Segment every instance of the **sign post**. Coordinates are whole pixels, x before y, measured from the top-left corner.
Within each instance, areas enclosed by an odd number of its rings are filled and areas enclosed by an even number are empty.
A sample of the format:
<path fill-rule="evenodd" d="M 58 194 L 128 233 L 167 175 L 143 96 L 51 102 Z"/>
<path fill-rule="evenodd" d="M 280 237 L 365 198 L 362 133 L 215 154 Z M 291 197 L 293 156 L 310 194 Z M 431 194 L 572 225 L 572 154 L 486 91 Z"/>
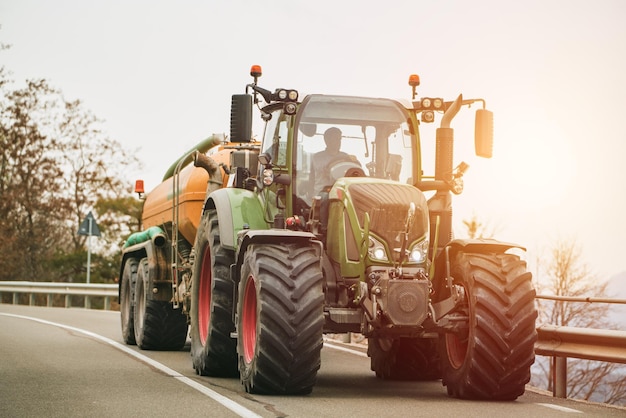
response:
<path fill-rule="evenodd" d="M 90 269 L 91 247 L 91 235 L 101 236 L 99 228 L 91 211 L 90 211 L 79 227 L 78 231 L 78 235 L 87 236 L 88 238 L 87 246 L 88 250 L 87 259 L 87 268 L 86 283 L 90 284 Z"/>

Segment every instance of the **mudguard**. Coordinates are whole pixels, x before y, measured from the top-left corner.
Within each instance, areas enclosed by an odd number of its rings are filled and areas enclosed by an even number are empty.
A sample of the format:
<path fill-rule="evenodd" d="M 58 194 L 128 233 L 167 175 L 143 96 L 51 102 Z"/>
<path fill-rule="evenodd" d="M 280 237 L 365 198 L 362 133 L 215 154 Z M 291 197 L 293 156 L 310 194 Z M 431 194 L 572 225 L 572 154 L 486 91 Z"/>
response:
<path fill-rule="evenodd" d="M 455 239 L 446 244 L 443 250 L 437 255 L 435 262 L 435 274 L 433 278 L 445 277 L 445 271 L 446 257 L 459 251 L 484 253 L 482 252 L 502 253 L 512 248 L 518 248 L 526 252 L 526 248 L 518 244 L 499 241 L 494 239 L 485 238 L 473 239 L 467 239 Z"/>
<path fill-rule="evenodd" d="M 228 249 L 237 250 L 237 236 L 240 231 L 245 229 L 258 230 L 265 230 L 269 229 L 271 225 L 264 219 L 264 210 L 263 203 L 258 194 L 249 190 L 237 188 L 222 188 L 212 192 L 206 200 L 204 210 L 211 208 L 216 209 L 219 222 L 219 230 L 222 246 Z"/>
<path fill-rule="evenodd" d="M 156 279 L 165 280 L 167 278 L 171 279 L 167 265 L 167 258 L 165 241 L 156 240 L 148 239 L 148 240 L 123 248 L 119 279 L 120 286 L 126 259 L 133 257 L 139 260 L 145 257 L 148 259 L 149 267 L 149 282 L 147 285 L 152 286 L 152 282 Z M 121 300 L 121 289 L 118 285 L 118 300 Z"/>
<path fill-rule="evenodd" d="M 450 289 L 452 284 L 452 278 L 447 276 L 450 267 L 449 260 L 453 259 L 456 253 L 460 252 L 473 253 L 503 253 L 512 248 L 518 248 L 526 252 L 526 248 L 517 244 L 482 238 L 480 239 L 455 239 L 449 242 L 439 254 L 435 261 L 435 268 L 431 279 L 436 296 L 433 299 L 433 307 L 436 314 L 435 316 L 437 320 L 455 307 L 456 300 L 453 295 L 440 297 L 446 294 L 446 289 Z"/>
<path fill-rule="evenodd" d="M 478 239 L 454 239 L 445 246 L 455 250 L 460 249 L 467 251 L 471 251 L 480 252 L 484 250 L 488 250 L 491 252 L 500 253 L 512 248 L 518 248 L 526 251 L 526 248 L 518 244 L 499 241 L 494 239 L 482 238 Z"/>

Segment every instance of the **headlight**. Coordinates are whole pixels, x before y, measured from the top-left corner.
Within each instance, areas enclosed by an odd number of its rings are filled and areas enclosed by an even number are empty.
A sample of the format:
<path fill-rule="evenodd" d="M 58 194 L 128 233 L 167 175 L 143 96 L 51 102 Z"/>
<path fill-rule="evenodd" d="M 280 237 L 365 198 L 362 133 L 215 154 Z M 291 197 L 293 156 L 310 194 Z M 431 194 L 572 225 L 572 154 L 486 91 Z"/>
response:
<path fill-rule="evenodd" d="M 409 257 L 409 261 L 413 263 L 423 263 L 427 260 L 428 254 L 429 244 L 429 240 L 425 239 L 415 245 L 411 248 Z"/>
<path fill-rule="evenodd" d="M 272 184 L 274 176 L 273 174 L 273 170 L 271 169 L 267 169 L 267 168 L 263 170 L 263 184 L 266 186 L 268 186 Z"/>
<path fill-rule="evenodd" d="M 389 261 L 383 244 L 374 238 L 370 236 L 369 239 L 369 243 L 368 252 L 369 256 L 372 260 L 385 261 Z"/>
<path fill-rule="evenodd" d="M 298 92 L 295 90 L 290 90 L 288 93 L 288 99 L 292 101 L 297 101 L 298 97 Z"/>
<path fill-rule="evenodd" d="M 457 195 L 462 193 L 464 188 L 464 183 L 462 178 L 458 177 L 452 180 L 451 185 L 451 191 L 455 194 Z"/>
<path fill-rule="evenodd" d="M 434 113 L 432 110 L 427 110 L 422 112 L 421 117 L 422 122 L 428 123 L 432 123 L 433 122 L 435 118 Z"/>
<path fill-rule="evenodd" d="M 296 103 L 295 103 L 289 102 L 291 103 L 286 103 L 284 107 L 284 110 L 287 115 L 294 115 L 296 112 L 297 108 Z"/>

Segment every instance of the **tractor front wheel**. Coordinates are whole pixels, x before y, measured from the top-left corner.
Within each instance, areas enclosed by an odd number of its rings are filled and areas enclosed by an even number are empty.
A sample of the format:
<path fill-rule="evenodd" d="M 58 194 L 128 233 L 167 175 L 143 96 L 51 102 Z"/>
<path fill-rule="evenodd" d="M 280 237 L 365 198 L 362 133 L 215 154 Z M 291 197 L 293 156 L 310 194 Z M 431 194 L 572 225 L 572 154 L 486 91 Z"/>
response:
<path fill-rule="evenodd" d="M 375 372 L 378 378 L 392 380 L 411 380 L 415 381 L 436 380 L 441 378 L 441 372 L 436 338 L 396 338 L 370 337 L 368 341 L 368 355 L 371 359 L 371 370 Z"/>
<path fill-rule="evenodd" d="M 241 271 L 237 312 L 238 351 L 240 378 L 246 392 L 279 395 L 296 394 L 307 394 L 312 391 L 321 362 L 320 353 L 323 342 L 323 308 L 322 273 L 319 255 L 314 247 L 295 244 L 250 245 L 246 251 Z"/>
<path fill-rule="evenodd" d="M 193 366 L 197 374 L 201 375 L 229 377 L 237 375 L 237 366 L 236 343 L 230 334 L 234 331 L 233 310 L 233 282 L 230 277 L 230 266 L 234 261 L 234 251 L 225 249 L 221 243 L 216 209 L 209 209 L 203 214 L 197 234 L 195 247 L 197 254 L 194 266 L 192 289 L 191 290 L 192 297 L 190 313 L 191 319 L 191 353 Z"/>
<path fill-rule="evenodd" d="M 525 393 L 525 384 L 530 380 L 530 368 L 534 360 L 534 344 L 537 338 L 535 323 L 537 315 L 534 298 L 535 292 L 531 281 L 532 275 L 526 270 L 526 263 L 516 255 L 499 253 L 484 254 L 458 252 L 451 263 L 451 274 L 455 283 L 464 288 L 465 300 L 456 313 L 467 318 L 467 323 L 456 331 L 442 334 L 440 338 L 443 377 L 442 381 L 451 396 L 468 399 L 513 400 Z"/>

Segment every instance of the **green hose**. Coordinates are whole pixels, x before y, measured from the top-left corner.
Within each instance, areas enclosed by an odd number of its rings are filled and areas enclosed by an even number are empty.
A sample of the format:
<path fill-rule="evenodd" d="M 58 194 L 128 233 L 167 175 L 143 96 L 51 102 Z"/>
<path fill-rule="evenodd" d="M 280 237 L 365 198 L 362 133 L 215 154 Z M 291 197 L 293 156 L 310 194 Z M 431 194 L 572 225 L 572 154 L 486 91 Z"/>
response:
<path fill-rule="evenodd" d="M 183 158 L 191 153 L 196 150 L 202 153 L 204 153 L 215 146 L 223 143 L 224 139 L 223 135 L 214 134 L 200 142 L 194 147 L 185 153 L 172 164 L 166 172 L 164 176 L 162 182 L 173 176 L 176 167 Z M 183 163 L 183 166 L 187 165 L 193 160 L 190 156 L 187 161 Z"/>
<path fill-rule="evenodd" d="M 165 244 L 166 239 L 164 231 L 158 226 L 153 226 L 144 231 L 138 232 L 131 234 L 124 244 L 123 248 L 142 243 L 149 240 L 153 240 L 154 244 L 159 247 Z"/>

